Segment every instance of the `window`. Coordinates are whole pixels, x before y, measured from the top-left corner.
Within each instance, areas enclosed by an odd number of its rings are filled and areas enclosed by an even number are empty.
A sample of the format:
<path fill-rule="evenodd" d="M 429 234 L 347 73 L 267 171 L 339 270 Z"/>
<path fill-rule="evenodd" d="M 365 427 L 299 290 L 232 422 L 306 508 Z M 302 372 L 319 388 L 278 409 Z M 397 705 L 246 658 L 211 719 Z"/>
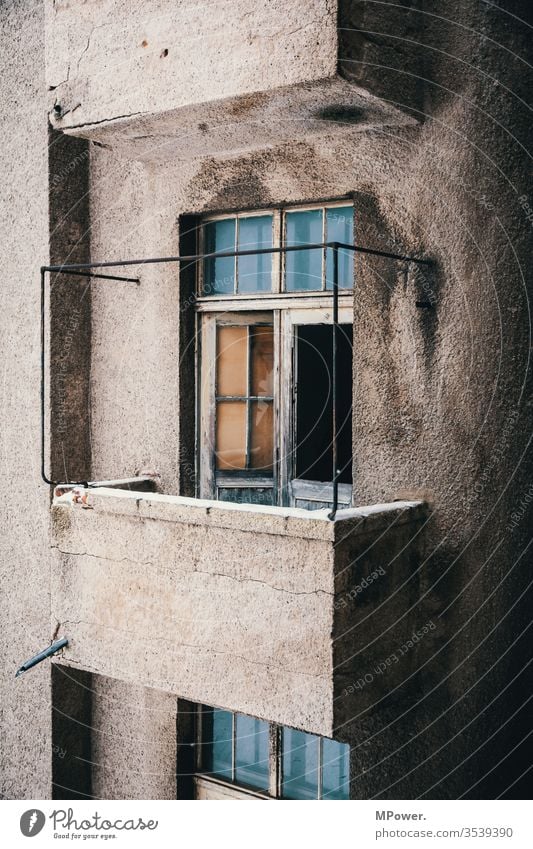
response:
<path fill-rule="evenodd" d="M 217 470 L 232 471 L 239 470 L 271 472 L 273 465 L 273 329 L 271 324 L 219 325 L 216 331 L 216 422 L 215 453 Z"/>
<path fill-rule="evenodd" d="M 349 799 L 349 746 L 326 738 L 322 738 L 289 728 L 283 728 L 281 753 L 282 761 L 282 777 L 281 794 L 284 799 Z"/>
<path fill-rule="evenodd" d="M 227 251 L 255 251 L 283 245 L 288 247 L 336 241 L 342 244 L 353 244 L 353 205 L 335 205 L 333 206 L 281 211 L 264 214 L 243 213 L 229 217 L 218 217 L 204 222 L 200 229 L 202 253 L 215 253 Z M 331 290 L 333 285 L 333 254 L 331 250 L 320 248 L 286 252 L 284 262 L 274 262 L 275 254 L 267 253 L 246 256 L 208 258 L 204 260 L 199 294 L 209 297 L 280 292 L 299 292 Z M 339 249 L 339 287 L 351 289 L 353 282 L 353 252 Z"/>
<path fill-rule="evenodd" d="M 202 294 L 210 296 L 255 292 L 272 291 L 272 254 L 267 254 L 222 258 L 207 258 L 204 262 L 204 278 Z M 260 215 L 248 217 L 235 217 L 206 222 L 203 226 L 204 246 L 203 253 L 243 250 L 253 251 L 271 247 L 273 243 L 273 215 Z"/>
<path fill-rule="evenodd" d="M 233 257 L 206 257 L 200 268 L 198 288 L 200 386 L 198 440 L 199 496 L 227 501 L 318 508 L 329 507 L 332 502 L 333 454 L 332 346 L 332 249 L 315 248 L 291 252 Z M 199 227 L 201 252 L 251 250 L 337 241 L 343 244 L 353 244 L 353 206 L 343 202 L 313 207 L 219 216 L 203 221 Z M 352 314 L 353 252 L 339 249 L 339 317 L 342 327 L 337 346 L 340 380 L 337 393 L 339 505 L 350 506 L 352 497 Z"/>
<path fill-rule="evenodd" d="M 214 709 L 205 709 L 203 716 L 203 765 L 208 772 L 223 779 L 267 791 L 269 787 L 269 728 L 267 723 L 247 716 Z"/>
<path fill-rule="evenodd" d="M 204 706 L 199 713 L 199 746 L 198 773 L 203 781 L 221 782 L 266 796 L 283 799 L 330 799 L 337 800 L 349 798 L 349 745 L 285 727 L 281 728 L 258 719 Z"/>

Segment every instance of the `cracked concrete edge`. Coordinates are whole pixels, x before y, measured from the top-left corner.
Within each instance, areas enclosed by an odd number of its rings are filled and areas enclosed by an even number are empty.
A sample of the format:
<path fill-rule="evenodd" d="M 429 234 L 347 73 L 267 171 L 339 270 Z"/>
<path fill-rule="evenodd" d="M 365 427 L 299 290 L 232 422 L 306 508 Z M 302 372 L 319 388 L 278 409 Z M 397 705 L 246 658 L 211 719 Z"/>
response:
<path fill-rule="evenodd" d="M 318 588 L 313 590 L 299 591 L 273 585 L 269 582 L 247 576 L 241 577 L 224 572 L 212 571 L 195 568 L 189 574 L 201 574 L 209 577 L 226 579 L 240 583 L 256 583 L 268 587 L 271 591 L 285 593 L 292 596 L 309 595 L 316 595 L 320 594 L 325 596 L 334 597 L 334 593 L 322 588 Z M 56 545 L 51 545 L 51 549 L 66 557 L 85 557 L 92 558 L 116 565 L 125 562 L 130 563 L 136 566 L 144 566 L 161 568 L 159 564 L 156 564 L 152 561 L 133 560 L 132 558 L 124 557 L 119 560 L 87 551 L 74 551 L 61 548 Z M 57 633 L 57 625 L 63 624 L 52 613 L 52 621 L 56 623 L 55 629 Z M 190 575 L 186 574 L 183 579 L 187 579 Z"/>
<path fill-rule="evenodd" d="M 128 516 L 141 520 L 167 521 L 178 524 L 199 525 L 307 539 L 325 540 L 340 543 L 348 536 L 373 533 L 388 527 L 422 519 L 426 515 L 427 507 L 423 501 L 400 501 L 339 510 L 334 521 L 329 520 L 329 510 L 308 511 L 302 508 L 239 504 L 155 493 L 145 493 L 121 491 L 105 488 L 84 489 L 81 498 L 78 491 L 73 491 L 54 498 L 52 511 L 59 521 L 59 512 L 67 509 L 90 510 L 97 514 L 111 514 Z"/>
<path fill-rule="evenodd" d="M 397 127 L 418 127 L 421 121 L 401 110 L 394 104 L 377 97 L 369 91 L 335 72 L 328 76 L 305 82 L 280 85 L 266 91 L 261 89 L 199 102 L 169 107 L 140 110 L 69 124 L 64 119 L 82 104 L 72 105 L 57 115 L 51 105 L 49 112 L 50 121 L 55 128 L 69 135 L 92 139 L 99 138 L 98 133 L 103 130 L 108 132 L 108 143 L 119 146 L 124 142 L 123 134 L 125 127 L 133 131 L 137 125 L 146 131 L 157 133 L 159 124 L 175 123 L 179 127 L 187 126 L 192 133 L 200 120 L 219 121 L 221 127 L 227 127 L 230 119 L 238 126 L 240 122 L 235 120 L 234 115 L 242 107 L 247 115 L 251 111 L 250 102 L 257 97 L 257 108 L 262 112 L 268 109 L 283 119 L 285 106 L 294 114 L 295 104 L 303 97 L 299 110 L 308 123 L 312 122 L 314 106 L 345 105 L 348 99 L 351 106 L 366 109 L 370 118 L 377 120 L 379 126 L 386 125 Z M 332 124 L 340 131 L 353 132 L 354 124 L 324 120 L 324 133 L 331 131 Z M 67 79 L 50 89 L 55 92 L 55 104 L 61 87 L 70 85 Z M 316 100 L 314 105 L 306 101 L 306 93 L 310 95 L 314 93 Z M 64 90 L 67 98 L 75 93 Z M 247 124 L 250 116 L 239 119 Z M 302 123 L 297 130 L 301 134 L 304 128 Z M 319 131 L 314 128 L 311 132 L 315 134 Z M 363 122 L 362 129 L 367 128 Z"/>
<path fill-rule="evenodd" d="M 167 655 L 173 646 L 178 653 L 182 650 L 192 650 L 202 654 L 224 655 L 254 666 L 266 667 L 270 670 L 276 670 L 284 674 L 301 677 L 329 681 L 329 674 L 319 673 L 313 673 L 265 660 L 257 660 L 230 650 L 222 650 L 211 645 L 189 643 L 176 640 L 173 644 L 169 639 L 168 635 L 150 637 L 150 643 L 157 642 L 163 643 Z M 64 656 L 58 655 L 57 660 L 61 665 L 74 665 L 86 671 L 92 671 L 98 674 L 107 674 L 99 667 L 93 667 L 66 654 L 67 647 L 61 651 L 66 652 Z M 123 636 L 130 636 L 138 638 L 137 632 L 114 627 L 106 624 L 98 623 L 98 628 L 114 631 Z M 69 625 L 81 625 L 94 630 L 96 622 L 84 620 L 65 620 L 62 624 L 65 628 Z M 180 692 L 174 687 L 173 691 L 182 698 L 190 698 Z M 117 677 L 116 669 L 113 665 L 111 677 Z"/>

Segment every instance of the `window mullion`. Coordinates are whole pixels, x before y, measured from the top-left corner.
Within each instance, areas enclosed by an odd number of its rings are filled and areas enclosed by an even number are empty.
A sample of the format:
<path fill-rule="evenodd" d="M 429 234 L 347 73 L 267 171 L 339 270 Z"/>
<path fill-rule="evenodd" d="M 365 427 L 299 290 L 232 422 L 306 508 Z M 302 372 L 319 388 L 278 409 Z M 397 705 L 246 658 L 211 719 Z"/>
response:
<path fill-rule="evenodd" d="M 200 772 L 203 768 L 205 764 L 205 759 L 203 755 L 203 746 L 205 733 L 204 716 L 203 706 L 198 705 L 196 709 L 196 743 L 195 762 L 196 772 Z"/>
<path fill-rule="evenodd" d="M 282 281 L 283 255 L 280 253 L 275 253 L 271 255 L 272 257 L 272 283 L 271 287 L 273 293 L 278 293 L 282 291 Z M 273 214 L 273 222 L 272 243 L 273 247 L 280 247 L 282 243 L 282 214 L 280 210 L 275 210 Z"/>
<path fill-rule="evenodd" d="M 238 258 L 236 255 L 234 258 L 234 294 L 238 294 Z M 238 215 L 235 219 L 235 251 L 239 250 L 239 220 Z"/>
<path fill-rule="evenodd" d="M 286 252 L 282 252 L 280 255 L 280 292 L 286 292 Z M 280 232 L 279 236 L 280 240 L 279 247 L 286 247 L 286 221 L 287 219 L 285 211 L 280 211 Z"/>
<path fill-rule="evenodd" d="M 273 440 L 273 489 L 274 503 L 278 505 L 282 502 L 280 486 L 283 477 L 281 469 L 282 458 L 280 448 L 281 419 L 280 414 L 281 380 L 281 319 L 280 310 L 275 310 L 273 316 L 274 344 L 274 352 L 273 365 L 274 369 L 273 382 L 273 425 L 274 429 Z"/>
<path fill-rule="evenodd" d="M 251 393 L 251 367 L 252 345 L 251 326 L 247 326 L 247 367 L 246 384 L 247 388 L 246 409 L 246 470 L 250 470 L 250 454 L 251 432 L 251 403 L 250 399 Z"/>
<path fill-rule="evenodd" d="M 233 711 L 232 716 L 232 736 L 231 759 L 231 777 L 233 783 L 236 779 L 236 715 Z"/>
<path fill-rule="evenodd" d="M 197 295 L 200 296 L 204 295 L 205 269 L 205 259 L 196 262 L 195 266 L 196 274 L 196 287 Z M 205 228 L 205 224 L 202 224 L 197 231 L 197 252 L 202 255 L 205 251 L 205 237 L 204 232 Z"/>
<path fill-rule="evenodd" d="M 321 290 L 325 291 L 327 287 L 326 282 L 327 256 L 327 250 L 328 250 L 325 246 L 322 250 L 322 269 Z M 322 208 L 322 240 L 324 244 L 327 240 L 327 219 L 326 208 Z"/>
<path fill-rule="evenodd" d="M 322 798 L 322 786 L 323 754 L 323 743 L 322 738 L 319 737 L 317 743 L 318 741 L 318 774 L 317 778 L 318 798 L 320 801 Z"/>
<path fill-rule="evenodd" d="M 280 727 L 274 724 L 269 724 L 269 793 L 272 797 L 279 798 L 281 794 L 281 750 L 280 739 L 281 731 Z"/>

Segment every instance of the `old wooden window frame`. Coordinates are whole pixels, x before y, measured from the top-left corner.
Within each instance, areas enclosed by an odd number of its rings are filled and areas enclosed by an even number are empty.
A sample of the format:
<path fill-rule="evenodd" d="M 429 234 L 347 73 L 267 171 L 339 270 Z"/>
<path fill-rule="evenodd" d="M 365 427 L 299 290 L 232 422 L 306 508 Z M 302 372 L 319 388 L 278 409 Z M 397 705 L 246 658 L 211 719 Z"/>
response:
<path fill-rule="evenodd" d="M 200 478 L 201 482 L 201 494 L 205 497 L 216 497 L 218 489 L 233 488 L 277 489 L 277 454 L 274 440 L 273 471 L 272 476 L 250 470 L 243 470 L 242 473 L 217 471 L 215 467 L 216 415 L 216 350 L 217 328 L 221 326 L 242 326 L 273 325 L 272 313 L 262 311 L 252 312 L 236 313 L 214 312 L 206 315 L 202 321 L 201 340 L 202 359 L 200 401 L 200 442 L 202 450 Z M 275 363 L 274 368 L 274 432 L 276 429 L 277 402 L 276 359 L 276 352 L 274 352 Z"/>
<path fill-rule="evenodd" d="M 204 295 L 204 263 L 198 263 L 196 284 L 197 332 L 197 372 L 198 376 L 196 453 L 197 463 L 197 497 L 216 498 L 220 488 L 273 489 L 273 504 L 290 505 L 299 502 L 331 502 L 333 486 L 331 482 L 298 481 L 294 475 L 294 414 L 295 328 L 299 325 L 320 323 L 333 325 L 332 291 L 326 288 L 327 249 L 323 247 L 321 290 L 285 291 L 286 253 L 272 253 L 272 292 Z M 274 452 L 272 477 L 248 472 L 242 475 L 221 473 L 215 470 L 215 418 L 216 324 L 259 324 L 272 323 L 274 331 Z M 322 238 L 326 239 L 326 210 L 353 206 L 353 200 L 346 198 L 336 201 L 208 215 L 199 220 L 198 232 L 199 252 L 205 253 L 204 224 L 235 218 L 239 223 L 241 219 L 273 215 L 273 246 L 284 244 L 287 214 L 322 209 Z M 339 323 L 353 324 L 353 289 L 339 289 Z M 339 484 L 339 506 L 350 506 L 352 502 L 352 484 Z M 234 258 L 235 290 L 238 285 L 237 257 Z"/>

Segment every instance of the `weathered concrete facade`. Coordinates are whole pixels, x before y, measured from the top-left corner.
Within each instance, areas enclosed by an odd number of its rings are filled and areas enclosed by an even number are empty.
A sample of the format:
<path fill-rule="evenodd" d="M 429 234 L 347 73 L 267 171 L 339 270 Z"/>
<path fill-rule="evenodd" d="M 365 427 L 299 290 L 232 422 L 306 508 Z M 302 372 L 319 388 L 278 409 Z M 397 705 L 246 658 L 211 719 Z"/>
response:
<path fill-rule="evenodd" d="M 49 640 L 58 623 L 73 642 L 53 674 L 67 678 L 76 663 L 68 714 L 84 716 L 95 733 L 87 745 L 95 765 L 89 776 L 75 776 L 55 757 L 56 796 L 78 792 L 100 796 L 173 796 L 180 740 L 178 698 L 199 700 L 351 741 L 353 796 L 457 798 L 523 794 L 531 758 L 526 699 L 530 689 L 530 461 L 531 400 L 528 241 L 531 226 L 530 129 L 528 121 L 527 4 L 413 3 L 402 5 L 314 0 L 301 4 L 212 3 L 206 17 L 188 3 L 56 2 L 3 6 L 12 82 L 24 107 L 17 125 L 32 161 L 20 161 L 11 108 L 6 108 L 4 136 L 14 140 L 3 155 L 18 204 L 9 199 L 1 226 L 23 256 L 9 250 L 9 329 L 18 335 L 17 357 L 7 352 L 4 457 L 13 479 L 14 456 L 38 501 L 30 510 L 11 485 L 4 490 L 7 654 L 13 665 Z M 435 260 L 424 273 L 381 259 L 357 258 L 354 306 L 354 504 L 377 504 L 402 499 L 429 502 L 421 551 L 401 567 L 413 571 L 399 596 L 391 577 L 347 606 L 329 603 L 303 615 L 302 643 L 323 623 L 314 667 L 300 669 L 328 680 L 328 695 L 297 703 L 302 715 L 291 713 L 288 682 L 272 694 L 279 700 L 271 715 L 249 691 L 197 691 L 184 653 L 176 673 L 134 677 L 119 654 L 105 654 L 106 627 L 139 630 L 132 598 L 156 616 L 158 594 L 138 566 L 169 550 L 182 570 L 188 561 L 175 550 L 198 532 L 182 519 L 184 541 L 155 516 L 138 524 L 124 495 L 118 517 L 106 513 L 98 495 L 92 511 L 56 504 L 48 530 L 48 491 L 38 484 L 38 266 L 47 260 L 48 218 L 52 263 L 177 255 L 191 215 L 353 197 L 358 243 Z M 162 497 L 188 492 L 194 457 L 194 379 L 191 373 L 191 307 L 174 266 L 142 267 L 139 285 L 55 281 L 48 315 L 51 331 L 49 467 L 54 478 L 118 479 L 144 467 L 158 470 Z M 50 685 L 45 669 L 14 686 L 6 667 L 6 796 L 51 796 Z M 307 518 L 296 592 L 319 588 L 329 593 L 338 551 L 313 539 Z M 397 682 L 389 671 L 354 689 L 354 674 L 386 661 L 409 634 L 429 622 L 436 624 L 406 659 Z M 132 588 L 122 619 L 101 620 L 96 589 L 119 591 L 122 574 Z M 286 558 L 298 557 L 286 531 L 270 532 L 277 579 L 291 579 Z M 183 598 L 167 587 L 173 571 L 160 575 L 164 623 L 184 617 Z M 128 724 L 138 767 L 128 781 L 125 749 L 114 730 Z M 32 61 L 20 51 L 14 34 L 23 25 L 31 33 Z M 39 549 L 26 557 L 28 580 L 21 581 L 19 560 L 30 538 Z M 392 562 L 377 535 L 371 544 L 373 562 Z M 28 448 L 19 451 L 20 417 L 30 419 Z M 65 722 L 55 723 L 55 743 L 76 732 Z M 399 630 L 383 639 L 383 606 Z M 365 644 L 374 644 L 364 664 L 349 660 Z M 349 557 L 364 578 L 365 561 L 356 547 Z M 32 600 L 32 630 L 28 626 L 21 586 Z M 30 709 L 26 726 L 16 715 L 22 701 Z M 148 733 L 156 711 L 158 734 Z M 40 77 L 46 48 L 47 81 Z M 163 630 L 153 632 L 167 651 Z"/>
<path fill-rule="evenodd" d="M 53 512 L 57 547 L 63 556 L 52 578 L 52 611 L 64 630 L 75 628 L 76 636 L 63 655 L 62 662 L 181 696 L 195 703 L 226 706 L 245 714 L 331 737 L 337 728 L 343 680 L 351 674 L 339 656 L 351 657 L 368 639 L 353 645 L 354 616 L 348 622 L 337 610 L 336 599 L 348 594 L 354 581 L 353 564 L 368 547 L 372 549 L 358 566 L 369 574 L 387 558 L 394 563 L 394 572 L 375 594 L 377 603 L 385 605 L 391 592 L 397 595 L 396 606 L 407 610 L 416 603 L 412 577 L 420 560 L 420 528 L 425 517 L 422 504 L 401 502 L 367 509 L 340 511 L 336 522 L 329 521 L 324 511 L 251 507 L 170 496 L 130 493 L 117 496 L 113 490 L 98 489 L 89 495 L 85 505 L 76 509 L 68 494 L 56 500 Z M 391 635 L 381 640 L 378 655 L 391 645 Z M 394 614 L 390 614 L 390 627 L 396 629 Z"/>
<path fill-rule="evenodd" d="M 0 502 L 2 533 L 0 537 L 2 649 L 1 738 L 2 794 L 10 798 L 51 796 L 51 731 L 50 676 L 25 680 L 22 689 L 13 676 L 21 658 L 32 655 L 42 640 L 49 640 L 49 492 L 39 485 L 38 431 L 39 293 L 33 282 L 37 256 L 48 256 L 46 101 L 44 73 L 44 11 L 41 3 L 2 3 L 0 14 L 2 41 L 2 107 L 1 112 L 3 189 L 0 204 L 3 280 L 1 289 L 2 331 L 0 338 L 3 371 L 1 417 L 2 479 Z M 30 491 L 17 485 L 16 480 L 28 482 Z"/>

